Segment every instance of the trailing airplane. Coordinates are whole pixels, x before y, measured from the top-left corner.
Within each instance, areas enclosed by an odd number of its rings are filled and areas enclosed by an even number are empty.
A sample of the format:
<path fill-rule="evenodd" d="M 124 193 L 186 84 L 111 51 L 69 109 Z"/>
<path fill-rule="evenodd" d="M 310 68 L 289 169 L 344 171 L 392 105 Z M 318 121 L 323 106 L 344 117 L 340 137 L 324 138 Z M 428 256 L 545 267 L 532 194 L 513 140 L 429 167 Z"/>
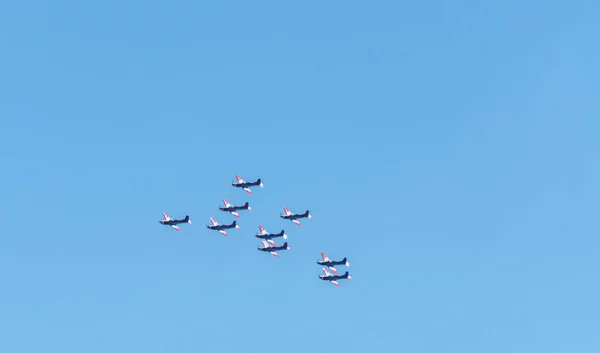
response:
<path fill-rule="evenodd" d="M 250 211 L 252 210 L 247 201 L 243 206 L 235 206 L 231 205 L 227 199 L 224 199 L 223 202 L 225 206 L 226 207 L 220 207 L 218 208 L 222 211 L 230 212 L 234 217 L 240 218 L 240 214 L 236 211 L 242 210 L 246 210 Z"/>
<path fill-rule="evenodd" d="M 326 254 L 327 253 L 321 253 L 321 257 L 324 259 L 321 261 L 317 261 L 317 264 L 324 266 L 327 266 L 333 273 L 337 274 L 338 272 L 336 268 L 334 267 L 337 265 L 344 265 L 348 267 L 350 267 L 350 265 L 345 256 L 342 261 L 334 261 L 330 260 Z"/>
<path fill-rule="evenodd" d="M 163 215 L 164 219 L 158 222 L 164 225 L 168 225 L 177 231 L 180 231 L 180 227 L 176 226 L 179 224 L 185 223 L 192 224 L 192 223 L 188 215 L 186 215 L 184 219 L 174 219 L 170 217 L 167 213 L 163 213 Z"/>
<path fill-rule="evenodd" d="M 260 177 L 259 179 L 258 177 L 257 181 L 253 182 L 248 182 L 244 181 L 240 175 L 236 175 L 237 183 L 236 182 L 232 183 L 232 186 L 236 187 L 241 188 L 249 194 L 252 194 L 252 190 L 249 188 L 256 186 L 260 186 L 262 189 L 264 186 L 262 182 Z"/>
<path fill-rule="evenodd" d="M 205 226 L 209 229 L 213 230 L 217 230 L 222 234 L 225 236 L 228 236 L 228 233 L 224 230 L 227 229 L 233 229 L 231 228 L 239 229 L 239 227 L 236 222 L 237 221 L 233 221 L 233 223 L 228 225 L 222 225 L 213 218 L 211 217 L 210 219 L 212 224 Z"/>
<path fill-rule="evenodd" d="M 257 238 L 262 239 L 268 240 L 273 246 L 275 243 L 269 240 L 275 238 L 279 237 L 283 237 L 283 239 L 287 239 L 288 237 L 284 230 L 283 231 L 282 229 L 280 233 L 271 233 L 267 232 L 263 226 L 259 224 L 259 228 L 261 232 L 261 233 L 255 235 Z"/>
<path fill-rule="evenodd" d="M 320 279 L 329 281 L 333 284 L 337 286 L 340 286 L 338 280 L 343 279 L 353 280 L 352 279 L 347 270 L 344 275 L 332 275 L 332 274 L 328 272 L 327 268 L 322 268 L 324 275 L 320 275 L 319 277 Z"/>
<path fill-rule="evenodd" d="M 276 252 L 278 251 L 285 250 L 290 250 L 289 246 L 288 248 L 288 243 L 286 242 L 281 246 L 276 246 L 276 244 L 272 241 L 262 240 L 263 247 L 258 247 L 258 251 L 268 252 L 274 256 L 278 257 L 280 255 Z"/>
<path fill-rule="evenodd" d="M 282 208 L 284 209 L 285 214 L 279 216 L 283 219 L 291 220 L 295 225 L 301 226 L 301 223 L 297 219 L 304 218 L 312 219 L 312 215 L 309 212 L 309 210 L 302 214 L 295 214 L 290 211 L 287 207 Z"/>

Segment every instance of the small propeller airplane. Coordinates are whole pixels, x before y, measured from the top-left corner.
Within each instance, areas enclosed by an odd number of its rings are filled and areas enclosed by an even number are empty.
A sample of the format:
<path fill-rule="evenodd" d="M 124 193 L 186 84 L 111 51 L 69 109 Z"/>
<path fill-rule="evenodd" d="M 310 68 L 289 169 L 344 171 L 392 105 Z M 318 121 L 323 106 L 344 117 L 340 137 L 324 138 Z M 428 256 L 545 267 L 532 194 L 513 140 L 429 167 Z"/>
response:
<path fill-rule="evenodd" d="M 284 230 L 283 231 L 282 229 L 280 233 L 271 233 L 267 232 L 263 226 L 259 224 L 259 228 L 261 232 L 261 233 L 256 234 L 255 236 L 260 239 L 264 239 L 268 240 L 279 237 L 283 237 L 283 239 L 287 239 L 288 237 Z M 274 245 L 274 242 L 270 244 Z"/>
<path fill-rule="evenodd" d="M 241 228 L 237 225 L 236 221 L 233 221 L 233 223 L 228 225 L 223 225 L 218 222 L 213 218 L 211 217 L 210 219 L 212 224 L 205 226 L 209 229 L 218 231 L 225 236 L 228 236 L 228 233 L 224 230 L 228 229 L 232 229 L 233 228 L 237 229 Z"/>
<path fill-rule="evenodd" d="M 320 275 L 319 277 L 320 279 L 329 281 L 333 284 L 337 286 L 340 286 L 338 280 L 343 279 L 353 280 L 352 279 L 347 270 L 344 275 L 334 275 L 328 272 L 327 268 L 322 268 L 324 275 Z"/>
<path fill-rule="evenodd" d="M 252 194 L 252 190 L 250 188 L 255 186 L 259 186 L 263 189 L 264 185 L 261 180 L 261 178 L 258 178 L 257 181 L 253 182 L 248 182 L 244 181 L 242 177 L 240 175 L 236 175 L 237 182 L 232 182 L 232 186 L 236 187 L 241 188 L 249 194 Z"/>
<path fill-rule="evenodd" d="M 333 273 L 338 274 L 338 270 L 334 267 L 337 265 L 345 265 L 346 267 L 350 267 L 350 264 L 345 257 L 340 261 L 334 261 L 330 260 L 326 254 L 327 253 L 321 253 L 321 256 L 323 260 L 317 261 L 317 264 L 324 266 L 327 266 Z"/>
<path fill-rule="evenodd" d="M 177 231 L 178 231 L 182 230 L 176 225 L 184 223 L 192 224 L 192 223 L 188 215 L 186 215 L 184 219 L 174 219 L 170 217 L 167 213 L 163 213 L 163 215 L 164 219 L 160 220 L 159 223 L 164 225 L 168 225 Z"/>
<path fill-rule="evenodd" d="M 249 202 L 247 202 L 242 206 L 235 206 L 231 205 L 227 199 L 224 199 L 223 202 L 225 206 L 226 207 L 220 207 L 218 208 L 222 211 L 229 212 L 234 216 L 238 218 L 240 218 L 240 214 L 236 211 L 242 210 L 246 210 L 250 211 L 253 209 L 249 206 Z"/>
<path fill-rule="evenodd" d="M 263 247 L 258 247 L 258 251 L 268 252 L 274 256 L 277 257 L 280 255 L 276 252 L 278 251 L 285 250 L 290 250 L 289 246 L 288 248 L 288 244 L 286 241 L 282 246 L 278 246 L 271 240 L 262 240 Z"/>
<path fill-rule="evenodd" d="M 297 219 L 304 218 L 312 219 L 312 215 L 310 214 L 309 210 L 306 210 L 306 212 L 302 214 L 297 214 L 293 213 L 286 207 L 283 208 L 285 213 L 286 214 L 280 215 L 280 218 L 290 220 L 295 224 L 301 227 L 301 223 Z"/>

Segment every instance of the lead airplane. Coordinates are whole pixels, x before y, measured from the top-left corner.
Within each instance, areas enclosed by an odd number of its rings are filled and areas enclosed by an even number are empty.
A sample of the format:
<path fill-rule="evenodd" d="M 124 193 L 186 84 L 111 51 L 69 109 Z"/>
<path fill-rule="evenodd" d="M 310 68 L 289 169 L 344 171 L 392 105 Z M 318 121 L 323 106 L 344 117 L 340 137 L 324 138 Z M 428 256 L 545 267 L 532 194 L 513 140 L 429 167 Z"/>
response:
<path fill-rule="evenodd" d="M 263 189 L 264 185 L 261 180 L 261 178 L 258 178 L 257 181 L 253 182 L 248 182 L 244 181 L 242 177 L 240 175 L 236 175 L 237 183 L 235 182 L 232 183 L 232 186 L 236 187 L 241 188 L 249 194 L 253 193 L 251 189 L 250 188 L 255 186 L 259 186 Z"/>
<path fill-rule="evenodd" d="M 295 224 L 301 227 L 301 223 L 297 219 L 304 218 L 312 219 L 312 215 L 310 214 L 309 210 L 306 210 L 306 212 L 302 214 L 298 214 L 292 213 L 287 207 L 283 207 L 284 211 L 285 214 L 279 216 L 283 219 L 290 220 Z"/>
<path fill-rule="evenodd" d="M 167 213 L 163 213 L 163 215 L 164 219 L 159 221 L 159 223 L 164 225 L 168 225 L 177 231 L 178 231 L 182 230 L 176 225 L 184 223 L 192 224 L 192 223 L 188 215 L 186 215 L 184 219 L 174 219 L 170 217 Z"/>
<path fill-rule="evenodd" d="M 350 276 L 348 271 L 346 271 L 344 275 L 334 275 L 328 272 L 327 268 L 322 268 L 324 275 L 320 275 L 319 278 L 323 280 L 329 281 L 333 284 L 337 286 L 340 286 L 338 280 L 343 279 L 353 280 L 351 276 Z"/>
<path fill-rule="evenodd" d="M 242 206 L 235 206 L 231 205 L 227 199 L 224 199 L 223 202 L 225 206 L 226 207 L 220 207 L 218 208 L 222 211 L 230 212 L 234 217 L 240 218 L 240 214 L 236 211 L 242 210 L 246 210 L 250 211 L 252 210 L 250 206 L 249 207 L 249 202 L 247 202 Z"/>
<path fill-rule="evenodd" d="M 239 227 L 236 222 L 237 221 L 233 221 L 233 223 L 228 225 L 223 225 L 218 222 L 213 218 L 211 217 L 210 219 L 212 224 L 205 226 L 209 229 L 218 231 L 225 236 L 228 236 L 228 233 L 224 230 L 227 229 L 233 229 L 231 228 L 239 229 Z"/>
<path fill-rule="evenodd" d="M 342 261 L 334 261 L 328 258 L 328 257 L 325 253 L 321 253 L 322 261 L 317 261 L 317 264 L 324 266 L 327 266 L 333 273 L 337 274 L 338 272 L 336 268 L 334 267 L 337 265 L 345 265 L 346 267 L 350 267 L 350 265 L 345 256 Z"/>
<path fill-rule="evenodd" d="M 287 239 L 288 237 L 284 230 L 283 231 L 282 229 L 280 233 L 271 233 L 267 232 L 263 226 L 259 224 L 259 228 L 261 232 L 261 233 L 255 235 L 257 238 L 266 240 L 273 245 L 275 245 L 276 244 L 269 239 L 271 239 L 279 237 L 283 237 L 283 239 Z"/>
<path fill-rule="evenodd" d="M 263 247 L 258 247 L 258 251 L 268 252 L 274 256 L 279 258 L 279 253 L 278 255 L 277 251 L 286 250 L 290 250 L 289 246 L 288 248 L 288 243 L 286 242 L 281 246 L 276 246 L 276 244 L 272 241 L 262 240 Z"/>

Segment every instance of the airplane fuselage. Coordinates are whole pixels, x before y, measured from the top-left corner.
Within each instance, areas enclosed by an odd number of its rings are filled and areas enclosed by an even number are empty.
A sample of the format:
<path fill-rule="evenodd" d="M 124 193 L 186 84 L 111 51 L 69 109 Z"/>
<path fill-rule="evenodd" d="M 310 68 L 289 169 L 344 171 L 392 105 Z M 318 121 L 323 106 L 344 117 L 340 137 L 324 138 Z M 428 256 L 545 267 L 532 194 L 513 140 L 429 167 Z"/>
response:
<path fill-rule="evenodd" d="M 307 211 L 303 214 L 284 215 L 279 216 L 283 219 L 290 220 L 296 220 L 302 218 L 308 218 L 309 216 L 309 211 Z"/>
<path fill-rule="evenodd" d="M 260 239 L 270 239 L 284 236 L 284 232 L 283 230 L 279 233 L 261 234 L 256 234 L 255 236 Z"/>
<path fill-rule="evenodd" d="M 220 207 L 219 209 L 222 211 L 230 211 L 246 210 L 249 208 L 245 206 L 233 206 L 231 207 Z"/>
<path fill-rule="evenodd" d="M 349 273 L 347 272 L 343 275 L 328 275 L 330 276 L 324 275 L 320 275 L 319 278 L 323 280 L 331 281 L 335 281 L 341 279 L 348 279 L 349 275 Z"/>
<path fill-rule="evenodd" d="M 317 261 L 317 264 L 324 266 L 328 266 L 345 265 L 346 263 L 346 261 Z"/>
<path fill-rule="evenodd" d="M 185 223 L 189 222 L 186 220 L 162 220 L 158 223 L 165 225 L 175 225 Z"/>
<path fill-rule="evenodd" d="M 214 230 L 219 230 L 230 229 L 235 228 L 235 225 L 231 224 L 232 225 L 220 225 L 216 226 L 212 225 L 207 225 L 207 228 Z"/>
<path fill-rule="evenodd" d="M 302 218 L 306 218 L 308 216 L 306 215 L 282 215 L 281 218 L 289 220 L 294 220 Z"/>
<path fill-rule="evenodd" d="M 286 250 L 287 248 L 288 247 L 281 246 L 279 247 L 274 247 L 264 248 L 258 247 L 258 250 L 265 252 L 272 252 Z"/>
<path fill-rule="evenodd" d="M 248 187 L 258 186 L 261 184 L 261 180 L 260 179 L 255 182 L 250 182 L 236 183 L 232 183 L 232 186 L 241 188 Z"/>

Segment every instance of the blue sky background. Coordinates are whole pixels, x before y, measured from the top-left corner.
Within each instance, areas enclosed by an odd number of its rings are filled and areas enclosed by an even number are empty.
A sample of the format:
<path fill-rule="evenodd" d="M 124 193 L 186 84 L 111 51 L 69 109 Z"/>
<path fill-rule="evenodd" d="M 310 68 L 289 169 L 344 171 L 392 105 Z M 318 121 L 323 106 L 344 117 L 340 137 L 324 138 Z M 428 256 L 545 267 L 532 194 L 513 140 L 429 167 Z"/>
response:
<path fill-rule="evenodd" d="M 600 351 L 599 226 L 600 128 L 598 19 L 600 7 L 597 1 L 411 1 L 217 1 L 101 1 L 20 1 L 0 4 L 0 120 L 0 211 L 4 215 L 0 246 L 0 352 L 43 353 L 341 352 L 564 353 Z M 240 218 L 240 229 L 225 237 L 204 228 L 212 215 L 227 223 L 234 218 L 216 209 L 224 197 L 235 203 L 250 201 L 254 210 Z M 353 280 L 338 287 L 319 280 L 320 268 L 314 263 L 323 250 L 333 258 L 349 257 Z M 287 230 L 291 250 L 278 258 L 256 251 L 258 224 L 272 231 Z M 237 173 L 249 181 L 261 176 L 266 186 L 249 197 L 229 185 Z M 285 205 L 298 212 L 310 209 L 314 217 L 300 228 L 277 217 Z M 178 233 L 157 223 L 164 211 L 177 218 L 189 214 L 195 223 Z"/>

